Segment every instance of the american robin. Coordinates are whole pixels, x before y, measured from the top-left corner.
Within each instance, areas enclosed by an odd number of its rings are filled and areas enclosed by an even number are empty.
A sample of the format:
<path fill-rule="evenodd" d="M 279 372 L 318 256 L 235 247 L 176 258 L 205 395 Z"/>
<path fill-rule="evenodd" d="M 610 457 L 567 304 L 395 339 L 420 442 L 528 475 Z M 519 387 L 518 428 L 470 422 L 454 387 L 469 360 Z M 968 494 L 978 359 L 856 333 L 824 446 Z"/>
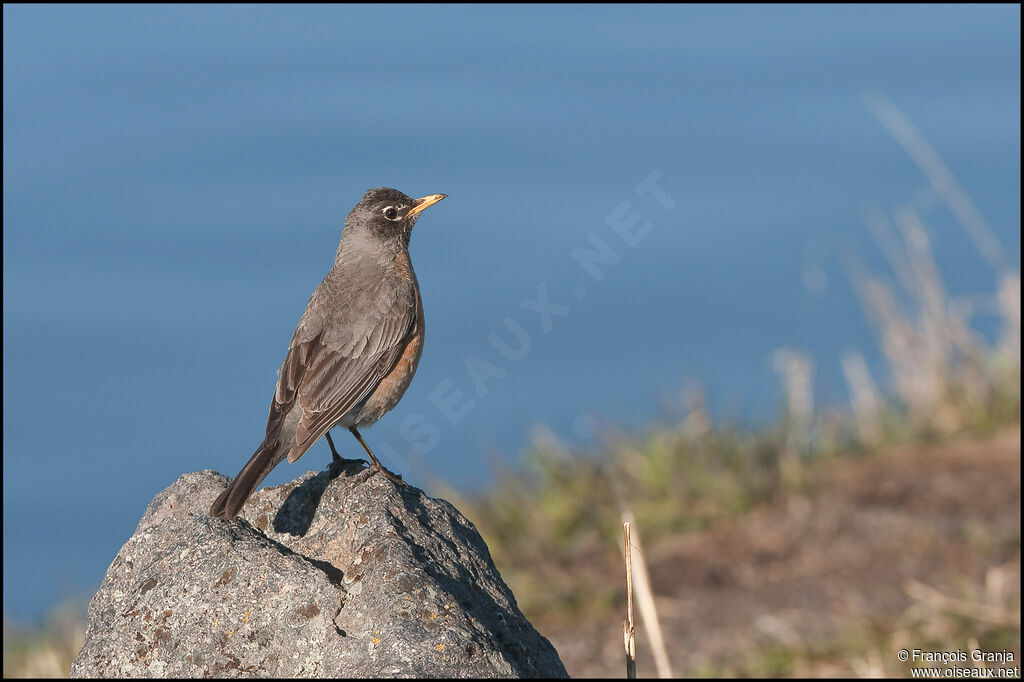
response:
<path fill-rule="evenodd" d="M 411 230 L 421 212 L 447 196 L 436 193 L 416 200 L 388 187 L 369 189 L 347 216 L 333 267 L 313 292 L 293 336 L 278 379 L 267 422 L 265 439 L 244 467 L 212 505 L 210 516 L 232 520 L 253 492 L 273 468 L 285 458 L 294 463 L 324 434 L 336 460 L 340 459 L 328 430 L 338 426 L 348 428 L 365 450 L 372 463 L 367 475 L 380 472 L 398 481 L 400 477 L 384 469 L 357 429 L 373 423 L 397 404 L 411 382 L 422 351 L 424 327 L 423 310 L 418 284 L 408 251 Z"/>

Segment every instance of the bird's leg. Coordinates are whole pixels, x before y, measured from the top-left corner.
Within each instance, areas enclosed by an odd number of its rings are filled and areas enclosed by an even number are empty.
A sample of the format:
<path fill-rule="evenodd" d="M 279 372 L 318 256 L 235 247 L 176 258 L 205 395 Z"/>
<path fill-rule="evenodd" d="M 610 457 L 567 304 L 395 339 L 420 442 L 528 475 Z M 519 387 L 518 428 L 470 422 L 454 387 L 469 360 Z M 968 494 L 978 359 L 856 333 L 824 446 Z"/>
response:
<path fill-rule="evenodd" d="M 350 427 L 349 429 L 362 446 L 372 461 L 371 467 L 367 470 L 368 476 L 378 472 L 383 474 L 395 483 L 405 484 L 400 474 L 393 473 L 383 466 L 368 446 L 355 427 Z"/>
<path fill-rule="evenodd" d="M 327 441 L 329 445 L 332 452 L 332 458 L 335 463 L 341 463 L 342 459 L 336 449 L 330 434 L 329 431 L 325 433 Z"/>
<path fill-rule="evenodd" d="M 332 452 L 333 464 L 343 464 L 347 462 L 358 462 L 363 463 L 363 460 L 357 459 L 350 459 L 341 457 L 336 448 L 329 432 L 329 431 L 325 433 L 327 440 Z"/>

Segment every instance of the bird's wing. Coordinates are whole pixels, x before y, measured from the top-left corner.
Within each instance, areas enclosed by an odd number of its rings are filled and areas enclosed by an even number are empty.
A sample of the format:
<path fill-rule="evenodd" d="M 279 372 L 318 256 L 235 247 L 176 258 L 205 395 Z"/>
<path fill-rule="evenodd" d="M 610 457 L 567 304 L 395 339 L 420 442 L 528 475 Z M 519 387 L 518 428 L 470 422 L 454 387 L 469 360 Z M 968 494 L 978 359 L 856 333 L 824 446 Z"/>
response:
<path fill-rule="evenodd" d="M 295 461 L 343 416 L 367 397 L 394 368 L 420 323 L 414 292 L 412 302 L 405 296 L 396 296 L 375 321 L 369 334 L 356 337 L 350 334 L 338 335 L 336 329 L 332 338 L 322 331 L 311 339 L 293 344 L 282 366 L 268 422 L 268 438 L 274 424 L 282 424 L 286 413 L 297 404 L 302 413 L 288 457 L 289 461 Z"/>

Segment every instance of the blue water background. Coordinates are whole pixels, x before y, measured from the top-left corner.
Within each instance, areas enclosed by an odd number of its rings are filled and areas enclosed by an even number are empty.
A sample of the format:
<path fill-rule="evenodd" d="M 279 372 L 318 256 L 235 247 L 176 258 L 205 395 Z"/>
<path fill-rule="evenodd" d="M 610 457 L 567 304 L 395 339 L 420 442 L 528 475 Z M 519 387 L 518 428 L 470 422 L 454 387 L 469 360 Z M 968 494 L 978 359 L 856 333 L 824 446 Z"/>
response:
<path fill-rule="evenodd" d="M 679 415 L 683 385 L 702 382 L 716 419 L 765 424 L 778 414 L 781 393 L 770 354 L 785 345 L 814 355 L 817 404 L 844 405 L 848 399 L 838 360 L 843 349 L 860 349 L 883 385 L 885 362 L 843 270 L 843 255 L 855 253 L 873 270 L 885 268 L 862 218 L 873 207 L 889 212 L 927 191 L 926 177 L 864 106 L 865 92 L 882 91 L 920 128 L 973 199 L 1020 270 L 1020 7 L 361 6 L 4 6 L 4 24 L 4 611 L 28 620 L 69 595 L 90 594 L 154 494 L 185 472 L 211 468 L 233 476 L 260 441 L 278 366 L 309 294 L 331 265 L 344 216 L 368 186 L 389 185 L 416 196 L 444 191 L 450 198 L 426 212 L 413 234 L 412 251 L 426 306 L 427 340 L 418 375 L 401 406 L 364 435 L 414 482 L 430 486 L 430 474 L 463 491 L 484 489 L 496 461 L 513 464 L 528 444 L 531 426 L 545 422 L 569 447 L 596 448 L 591 425 L 635 429 Z M 996 276 L 943 205 L 924 214 L 946 285 L 956 295 L 992 293 Z M 601 239 L 618 259 L 596 281 L 571 254 Z M 505 318 L 524 329 L 531 343 L 522 360 L 507 360 L 487 340 L 492 332 L 513 343 Z M 298 465 L 280 467 L 267 481 L 275 485 L 328 461 L 327 445 L 318 444 Z M 529 306 L 540 289 L 563 313 L 546 320 Z M 609 223 L 637 217 L 632 247 Z M 652 175 L 671 202 L 635 190 Z M 982 315 L 977 328 L 993 339 L 999 320 Z M 359 455 L 351 437 L 338 435 L 345 454 Z M 438 405 L 464 414 L 456 425 Z"/>

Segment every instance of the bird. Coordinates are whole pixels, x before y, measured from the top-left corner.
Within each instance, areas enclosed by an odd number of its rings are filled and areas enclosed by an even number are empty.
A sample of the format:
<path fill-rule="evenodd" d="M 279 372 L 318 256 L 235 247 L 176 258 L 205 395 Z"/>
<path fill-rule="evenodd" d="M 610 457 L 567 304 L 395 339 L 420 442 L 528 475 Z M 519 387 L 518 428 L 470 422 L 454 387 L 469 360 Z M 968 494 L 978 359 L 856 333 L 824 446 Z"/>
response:
<path fill-rule="evenodd" d="M 411 383 L 422 353 L 424 333 L 423 307 L 418 282 L 409 256 L 410 232 L 423 211 L 446 197 L 443 193 L 414 199 L 393 188 L 379 187 L 368 190 L 347 216 L 333 266 L 313 292 L 292 337 L 287 354 L 281 366 L 269 412 L 264 439 L 244 467 L 210 507 L 210 517 L 233 520 L 259 484 L 285 458 L 292 464 L 325 434 L 335 462 L 341 460 L 328 431 L 335 427 L 347 428 L 362 446 L 372 462 L 363 475 L 381 473 L 399 483 L 402 478 L 383 467 L 357 429 L 374 423 L 397 404 Z"/>

